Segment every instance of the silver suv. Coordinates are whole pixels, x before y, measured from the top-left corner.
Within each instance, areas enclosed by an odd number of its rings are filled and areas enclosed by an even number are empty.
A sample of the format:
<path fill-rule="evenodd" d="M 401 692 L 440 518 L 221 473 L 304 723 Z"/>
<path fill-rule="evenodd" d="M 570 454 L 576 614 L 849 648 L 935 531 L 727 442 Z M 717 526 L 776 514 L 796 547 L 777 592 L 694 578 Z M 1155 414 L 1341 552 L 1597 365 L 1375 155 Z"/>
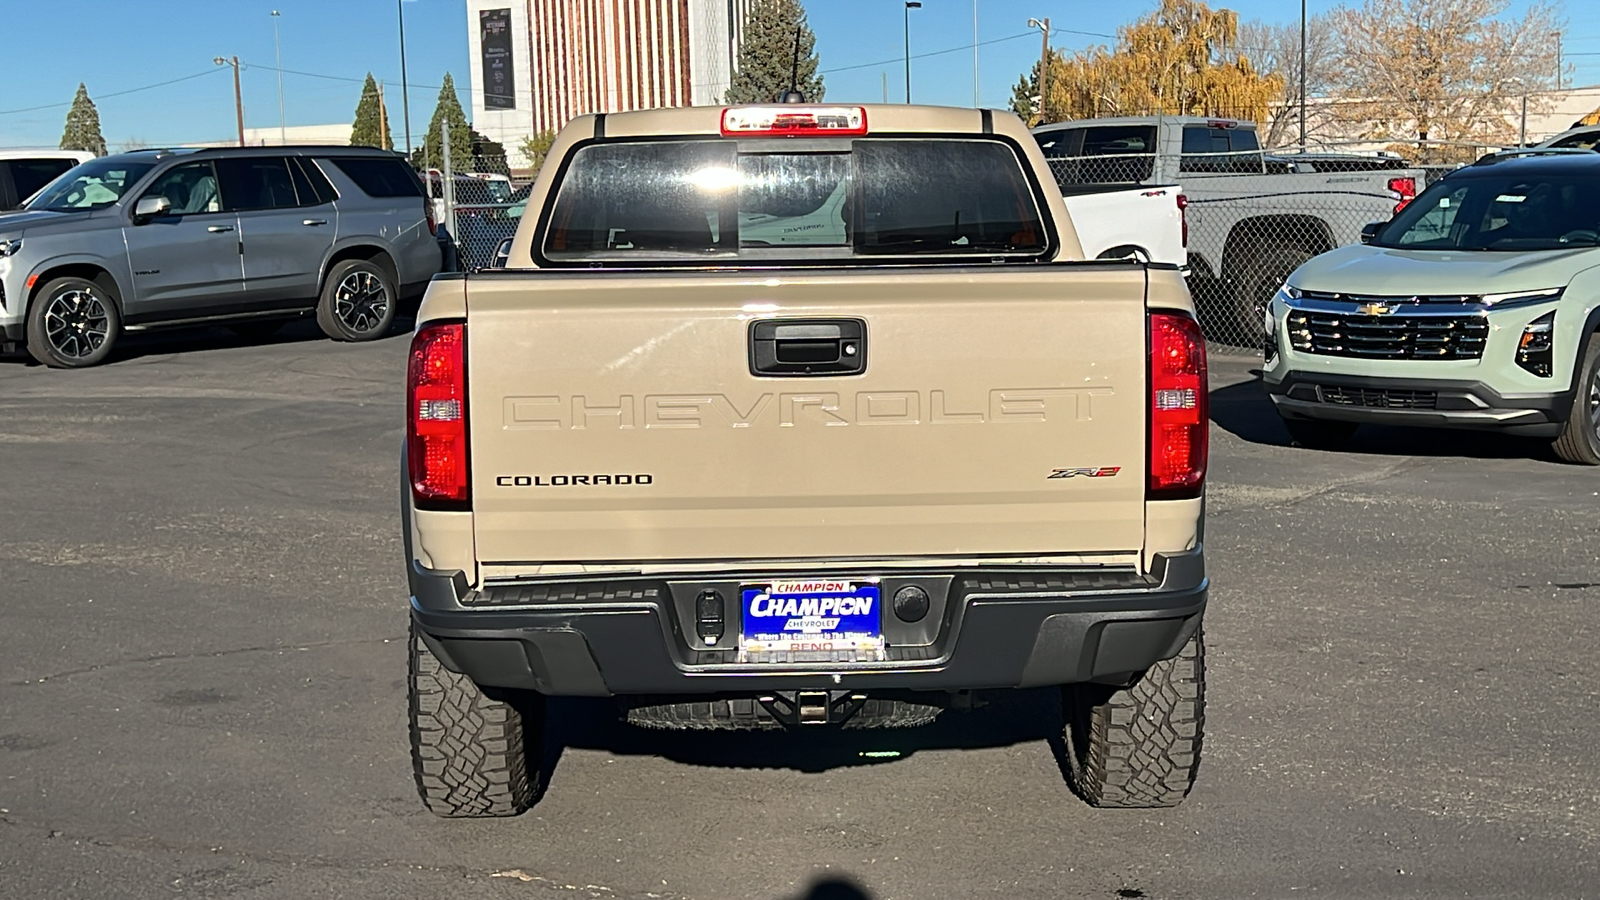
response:
<path fill-rule="evenodd" d="M 122 333 L 178 325 L 223 324 L 246 336 L 268 336 L 290 318 L 314 314 L 323 331 L 336 340 L 366 341 L 388 333 L 400 300 L 420 293 L 440 267 L 441 255 L 420 180 L 401 156 L 364 148 L 310 147 L 140 151 L 95 159 L 74 168 L 47 186 L 21 211 L 0 216 L 0 335 L 10 351 L 23 344 L 37 361 L 54 367 L 83 367 L 103 362 Z"/>

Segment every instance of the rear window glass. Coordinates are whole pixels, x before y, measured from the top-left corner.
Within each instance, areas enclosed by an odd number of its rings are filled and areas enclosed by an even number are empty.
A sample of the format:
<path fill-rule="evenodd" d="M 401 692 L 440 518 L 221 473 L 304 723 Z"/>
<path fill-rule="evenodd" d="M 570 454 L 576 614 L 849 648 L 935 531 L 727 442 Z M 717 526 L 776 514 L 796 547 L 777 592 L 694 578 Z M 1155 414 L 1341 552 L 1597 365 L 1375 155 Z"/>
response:
<path fill-rule="evenodd" d="M 26 199 L 58 177 L 78 164 L 74 159 L 16 159 L 8 163 L 18 199 Z"/>
<path fill-rule="evenodd" d="M 1263 171 L 1264 164 L 1256 134 L 1253 130 L 1195 125 L 1184 127 L 1182 133 L 1182 154 L 1180 158 L 1180 172 L 1238 173 L 1259 173 Z"/>
<path fill-rule="evenodd" d="M 365 193 L 373 198 L 423 197 L 417 177 L 403 160 L 377 157 L 345 157 L 334 158 L 330 161 Z"/>
<path fill-rule="evenodd" d="M 925 255 L 1035 258 L 1045 250 L 1047 241 L 1036 199 L 1015 150 L 999 141 L 872 138 L 853 141 L 782 142 L 725 140 L 621 142 L 592 145 L 577 152 L 564 176 L 546 232 L 543 254 L 550 261 L 656 261 L 802 259 L 825 261 Z"/>

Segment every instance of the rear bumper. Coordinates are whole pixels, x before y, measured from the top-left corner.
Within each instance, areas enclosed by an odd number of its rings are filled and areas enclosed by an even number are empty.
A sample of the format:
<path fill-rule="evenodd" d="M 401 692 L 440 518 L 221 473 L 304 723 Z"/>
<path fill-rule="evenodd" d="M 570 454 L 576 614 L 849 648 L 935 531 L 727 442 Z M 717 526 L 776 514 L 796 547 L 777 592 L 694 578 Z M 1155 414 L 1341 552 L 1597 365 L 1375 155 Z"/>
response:
<path fill-rule="evenodd" d="M 1198 552 L 1159 558 L 1152 576 L 1117 570 L 979 570 L 896 573 L 893 580 L 925 585 L 935 600 L 924 622 L 893 622 L 893 612 L 884 612 L 890 659 L 871 663 L 737 664 L 737 604 L 731 608 L 730 635 L 710 646 L 693 634 L 693 597 L 709 586 L 738 584 L 739 578 L 718 581 L 637 578 L 534 586 L 514 585 L 468 593 L 464 576 L 412 566 L 412 617 L 441 663 L 485 686 L 530 689 L 556 696 L 671 695 L 814 689 L 947 691 L 1122 680 L 1178 653 L 1200 623 L 1208 595 L 1202 554 Z M 892 593 L 892 580 L 885 576 L 885 595 Z"/>
<path fill-rule="evenodd" d="M 1397 425 L 1494 429 L 1532 436 L 1557 436 L 1571 409 L 1571 393 L 1503 394 L 1480 381 L 1352 376 L 1289 371 L 1277 381 L 1264 381 L 1264 386 L 1280 414 L 1286 417 Z M 1409 406 L 1418 403 L 1427 404 L 1426 409 Z"/>

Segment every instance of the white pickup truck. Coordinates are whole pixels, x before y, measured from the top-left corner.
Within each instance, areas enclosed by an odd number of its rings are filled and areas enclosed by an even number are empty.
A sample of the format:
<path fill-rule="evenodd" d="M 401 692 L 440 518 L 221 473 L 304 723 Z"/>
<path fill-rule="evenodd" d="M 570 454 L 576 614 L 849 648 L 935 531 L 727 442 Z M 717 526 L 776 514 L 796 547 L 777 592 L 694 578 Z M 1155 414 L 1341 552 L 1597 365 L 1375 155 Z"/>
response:
<path fill-rule="evenodd" d="M 1122 188 L 1086 184 L 1062 189 L 1067 209 L 1078 229 L 1085 256 L 1096 259 L 1136 258 L 1142 261 L 1174 265 L 1184 270 L 1188 267 L 1188 228 L 1186 218 L 1187 197 L 1179 185 L 1141 186 Z"/>
<path fill-rule="evenodd" d="M 1363 225 L 1388 219 L 1423 188 L 1423 173 L 1416 169 L 1370 169 L 1272 174 L 1252 122 L 1192 117 L 1157 116 L 1093 119 L 1039 126 L 1032 131 L 1064 192 L 1070 195 L 1094 185 L 1160 186 L 1182 181 L 1186 199 L 1188 260 L 1204 323 L 1215 339 L 1255 346 L 1261 339 L 1264 308 L 1287 276 L 1309 258 L 1340 246 L 1358 243 Z M 1095 226 L 1079 226 L 1082 234 L 1094 235 Z"/>

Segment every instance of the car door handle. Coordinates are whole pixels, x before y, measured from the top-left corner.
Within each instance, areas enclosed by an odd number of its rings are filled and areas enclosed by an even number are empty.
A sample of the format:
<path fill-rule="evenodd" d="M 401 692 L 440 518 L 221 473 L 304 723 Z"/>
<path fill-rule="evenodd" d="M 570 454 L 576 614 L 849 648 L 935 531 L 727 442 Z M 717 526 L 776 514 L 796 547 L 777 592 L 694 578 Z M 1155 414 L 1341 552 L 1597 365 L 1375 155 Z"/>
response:
<path fill-rule="evenodd" d="M 302 220 L 302 225 L 307 226 L 319 226 L 328 224 L 326 219 L 308 219 L 310 218 Z"/>
<path fill-rule="evenodd" d="M 207 228 L 208 232 L 215 233 L 222 233 L 235 231 L 233 226 L 217 225 L 212 225 Z"/>

